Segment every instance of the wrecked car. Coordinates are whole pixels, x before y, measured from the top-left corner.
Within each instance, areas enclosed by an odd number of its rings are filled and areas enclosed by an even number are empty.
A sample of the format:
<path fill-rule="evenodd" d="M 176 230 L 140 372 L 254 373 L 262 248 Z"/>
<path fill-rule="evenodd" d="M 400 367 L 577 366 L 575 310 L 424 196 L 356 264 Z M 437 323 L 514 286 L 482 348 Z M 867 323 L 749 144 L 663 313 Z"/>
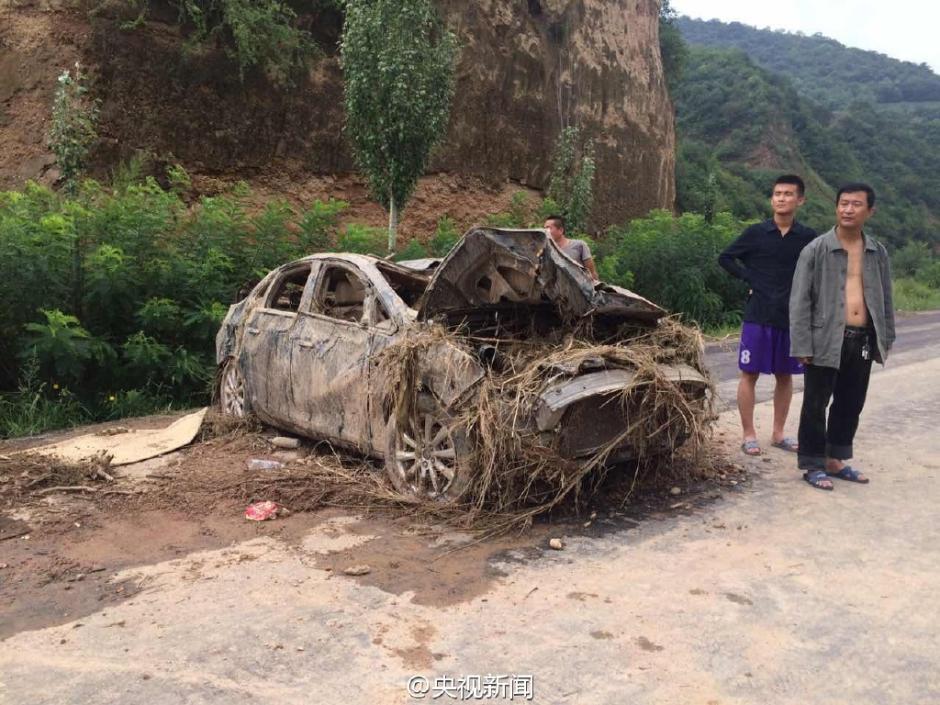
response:
<path fill-rule="evenodd" d="M 383 460 L 391 484 L 406 495 L 444 499 L 460 498 L 479 471 L 479 446 L 492 433 L 506 433 L 512 444 L 529 443 L 544 457 L 562 460 L 624 458 L 636 454 L 638 443 L 669 452 L 689 434 L 683 412 L 656 420 L 647 400 L 632 393 L 655 377 L 677 389 L 683 405 L 703 409 L 708 381 L 702 365 L 657 345 L 648 365 L 629 356 L 635 342 L 658 327 L 666 312 L 655 304 L 623 288 L 595 282 L 541 230 L 509 230 L 479 227 L 471 229 L 444 259 L 397 263 L 359 254 L 318 253 L 284 265 L 268 274 L 247 297 L 230 308 L 217 335 L 218 399 L 223 412 L 238 417 L 251 413 L 272 426 L 346 447 Z M 490 427 L 478 422 L 482 408 L 496 407 Z M 636 420 L 650 418 L 647 428 Z"/>

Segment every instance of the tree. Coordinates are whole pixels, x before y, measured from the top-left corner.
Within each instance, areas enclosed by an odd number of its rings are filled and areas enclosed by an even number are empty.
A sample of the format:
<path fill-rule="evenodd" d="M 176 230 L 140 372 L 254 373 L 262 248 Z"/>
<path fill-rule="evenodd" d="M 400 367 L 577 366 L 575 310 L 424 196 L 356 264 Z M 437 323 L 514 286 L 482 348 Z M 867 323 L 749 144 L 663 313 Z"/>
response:
<path fill-rule="evenodd" d="M 49 146 L 56 158 L 56 162 L 60 170 L 64 192 L 73 197 L 79 188 L 79 178 L 86 169 L 90 151 L 98 139 L 97 129 L 98 103 L 89 96 L 85 76 L 82 72 L 80 64 L 76 61 L 74 76 L 66 69 L 58 78 L 53 102 Z M 85 241 L 77 235 L 73 240 L 73 306 L 76 313 L 81 311 L 80 293 L 82 276 L 81 263 Z"/>
<path fill-rule="evenodd" d="M 187 49 L 203 49 L 215 46 L 223 47 L 226 54 L 238 63 L 239 76 L 243 81 L 249 69 L 260 68 L 269 80 L 280 88 L 291 88 L 308 66 L 310 59 L 322 53 L 311 32 L 322 17 L 337 10 L 342 0 L 307 0 L 303 3 L 304 15 L 302 21 L 289 2 L 282 0 L 158 0 L 123 0 L 126 5 L 137 13 L 135 19 L 120 23 L 121 30 L 133 29 L 143 25 L 153 5 L 167 5 L 176 10 L 176 22 L 180 25 L 186 40 L 183 45 Z"/>
<path fill-rule="evenodd" d="M 389 212 L 388 251 L 395 250 L 399 214 L 412 194 L 418 179 L 424 171 L 432 148 L 446 130 L 454 87 L 454 66 L 457 49 L 456 39 L 443 25 L 429 0 L 349 0 L 346 6 L 346 16 L 341 48 L 345 81 L 346 133 L 352 144 L 356 162 L 367 177 L 373 196 Z"/>
<path fill-rule="evenodd" d="M 593 203 L 593 186 L 596 169 L 593 140 L 588 140 L 578 149 L 581 136 L 580 130 L 574 126 L 563 129 L 557 138 L 552 157 L 552 172 L 547 193 L 548 199 L 555 203 L 566 220 L 566 230 L 571 233 L 580 233 L 586 230 Z"/>
<path fill-rule="evenodd" d="M 673 91 L 681 80 L 683 68 L 688 59 L 688 48 L 676 23 L 677 15 L 668 0 L 663 0 L 660 8 L 659 21 L 659 39 L 661 59 L 665 76 L 669 90 Z"/>
<path fill-rule="evenodd" d="M 74 75 L 67 69 L 58 78 L 53 105 L 49 145 L 55 156 L 66 192 L 73 195 L 78 185 L 78 179 L 86 167 L 89 152 L 98 138 L 96 127 L 98 112 L 98 103 L 89 97 L 85 74 L 82 73 L 80 65 L 76 62 Z"/>

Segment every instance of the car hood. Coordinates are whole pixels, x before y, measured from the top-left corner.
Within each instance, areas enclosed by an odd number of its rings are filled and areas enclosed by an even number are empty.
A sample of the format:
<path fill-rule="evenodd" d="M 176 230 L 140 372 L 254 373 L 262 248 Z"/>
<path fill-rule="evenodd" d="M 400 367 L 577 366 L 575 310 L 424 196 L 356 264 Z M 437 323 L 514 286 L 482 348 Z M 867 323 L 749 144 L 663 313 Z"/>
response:
<path fill-rule="evenodd" d="M 419 320 L 429 320 L 439 315 L 512 305 L 543 305 L 547 302 L 555 306 L 562 319 L 571 320 L 594 314 L 599 314 L 645 325 L 652 325 L 666 314 L 665 310 L 629 290 L 593 281 L 587 271 L 563 254 L 544 230 L 512 230 L 478 227 L 470 230 L 439 265 L 417 307 Z"/>

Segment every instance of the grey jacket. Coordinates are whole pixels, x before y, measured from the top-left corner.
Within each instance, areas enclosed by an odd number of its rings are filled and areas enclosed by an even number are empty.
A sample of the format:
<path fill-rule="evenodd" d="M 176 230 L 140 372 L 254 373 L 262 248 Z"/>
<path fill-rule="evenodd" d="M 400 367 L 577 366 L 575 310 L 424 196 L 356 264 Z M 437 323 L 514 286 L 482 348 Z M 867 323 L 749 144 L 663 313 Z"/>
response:
<path fill-rule="evenodd" d="M 792 285 L 789 305 L 791 345 L 790 354 L 794 357 L 812 357 L 814 365 L 839 369 L 845 324 L 845 305 L 844 294 L 847 266 L 847 255 L 833 228 L 817 238 L 803 249 L 798 261 Z M 883 364 L 895 339 L 894 313 L 889 259 L 885 248 L 868 235 L 864 235 L 863 290 L 872 325 L 877 335 L 877 350 L 873 350 L 873 358 Z"/>

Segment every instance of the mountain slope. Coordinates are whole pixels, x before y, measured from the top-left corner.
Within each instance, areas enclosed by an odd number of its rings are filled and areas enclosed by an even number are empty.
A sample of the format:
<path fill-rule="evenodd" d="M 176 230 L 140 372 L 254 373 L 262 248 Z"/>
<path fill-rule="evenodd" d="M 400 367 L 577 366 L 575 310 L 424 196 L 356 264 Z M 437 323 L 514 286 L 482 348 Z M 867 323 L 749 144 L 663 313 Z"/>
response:
<path fill-rule="evenodd" d="M 675 21 L 681 33 L 689 44 L 742 50 L 759 66 L 790 78 L 800 93 L 822 104 L 835 107 L 861 100 L 868 102 L 890 104 L 903 102 L 919 103 L 940 101 L 940 77 L 933 73 L 927 65 L 897 60 L 880 53 L 847 47 L 835 40 L 821 35 L 808 36 L 780 31 L 762 30 L 739 23 L 723 23 L 716 20 L 704 21 L 681 17 Z"/>
<path fill-rule="evenodd" d="M 867 72 L 874 82 L 857 81 L 847 67 L 857 52 L 827 40 L 747 28 L 746 34 L 732 26 L 728 36 L 767 35 L 765 44 L 775 46 L 792 40 L 793 46 L 778 51 L 783 66 L 793 66 L 785 58 L 808 38 L 830 51 L 845 52 L 828 61 L 833 74 L 819 77 L 809 90 L 807 74 L 797 80 L 792 69 L 782 73 L 760 66 L 758 60 L 737 47 L 700 46 L 689 40 L 702 34 L 697 27 L 687 38 L 689 52 L 683 75 L 673 95 L 677 106 L 679 145 L 677 172 L 678 208 L 702 211 L 729 209 L 742 217 L 758 217 L 766 213 L 766 191 L 774 175 L 790 170 L 805 176 L 808 186 L 808 203 L 802 217 L 817 228 L 829 228 L 832 218 L 832 199 L 839 184 L 851 180 L 869 180 L 879 194 L 879 212 L 872 229 L 894 246 L 911 239 L 937 242 L 940 216 L 940 120 L 929 110 L 930 101 L 918 101 L 919 112 L 878 101 L 875 86 L 895 85 L 914 86 L 912 77 L 924 77 L 921 68 L 871 53 L 881 72 Z M 844 93 L 855 84 L 861 97 L 845 104 L 813 98 L 825 93 L 828 85 L 840 85 Z M 940 79 L 927 70 L 922 93 L 907 92 L 907 97 L 931 97 L 933 79 L 940 85 Z M 723 36 L 713 22 L 706 22 L 710 37 Z M 688 28 L 690 21 L 683 19 L 678 26 Z M 762 44 L 753 40 L 745 46 Z"/>

